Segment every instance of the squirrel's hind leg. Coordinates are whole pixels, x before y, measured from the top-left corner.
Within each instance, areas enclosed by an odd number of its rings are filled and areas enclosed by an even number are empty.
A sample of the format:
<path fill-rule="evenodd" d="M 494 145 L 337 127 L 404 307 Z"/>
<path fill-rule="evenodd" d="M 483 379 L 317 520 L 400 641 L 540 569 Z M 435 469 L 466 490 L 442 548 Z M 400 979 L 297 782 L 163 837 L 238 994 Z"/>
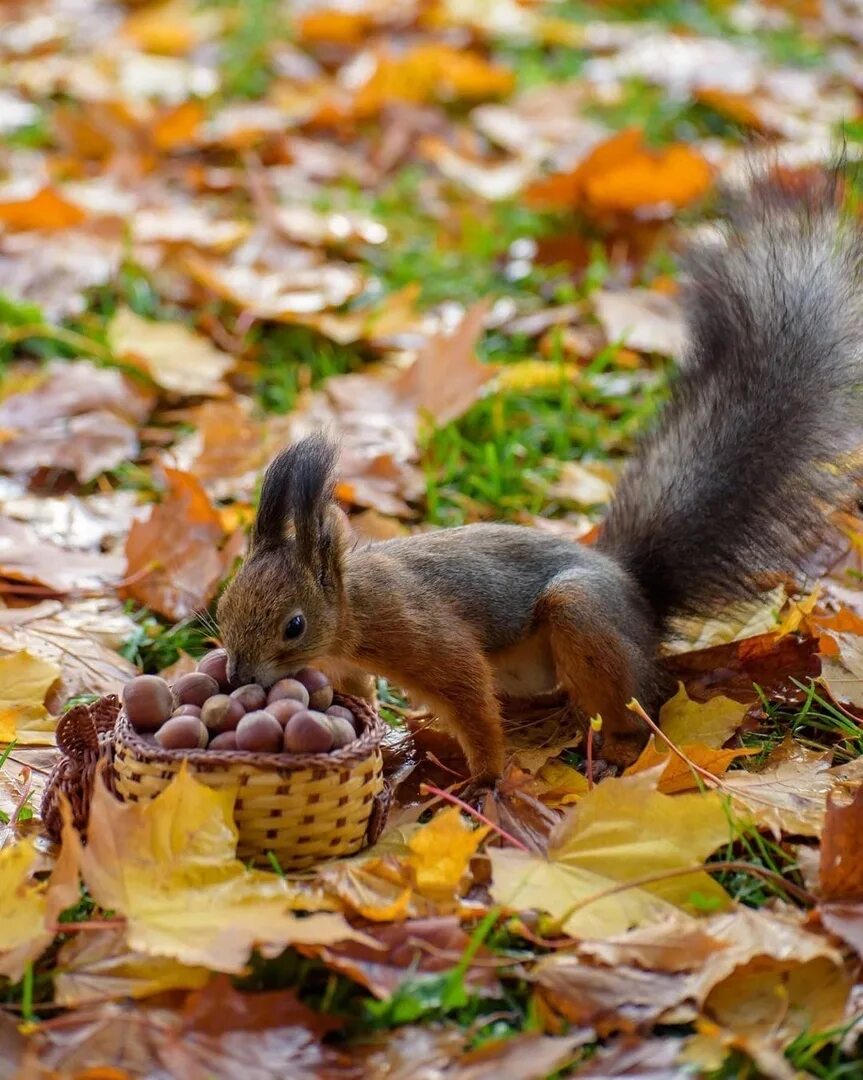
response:
<path fill-rule="evenodd" d="M 617 766 L 629 766 L 637 757 L 648 735 L 646 725 L 625 706 L 638 692 L 641 671 L 649 662 L 635 644 L 625 638 L 610 623 L 608 613 L 598 604 L 594 590 L 586 588 L 573 578 L 562 578 L 553 582 L 544 592 L 537 609 L 537 615 L 550 629 L 550 646 L 557 675 L 563 687 L 586 720 L 599 716 L 603 719 L 598 753 L 607 763 Z"/>

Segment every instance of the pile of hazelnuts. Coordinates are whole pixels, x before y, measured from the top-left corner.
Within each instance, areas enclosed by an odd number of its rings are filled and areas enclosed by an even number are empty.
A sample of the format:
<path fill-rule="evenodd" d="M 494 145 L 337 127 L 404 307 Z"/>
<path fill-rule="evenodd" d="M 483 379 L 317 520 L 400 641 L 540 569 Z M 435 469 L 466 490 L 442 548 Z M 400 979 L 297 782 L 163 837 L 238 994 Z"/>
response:
<path fill-rule="evenodd" d="M 227 654 L 219 648 L 202 657 L 195 671 L 181 676 L 171 685 L 158 676 L 144 675 L 131 679 L 123 688 L 123 707 L 134 730 L 168 750 L 192 749 L 235 750 L 273 753 L 283 751 L 297 754 L 326 752 L 346 746 L 358 738 L 357 721 L 352 711 L 333 703 L 333 688 L 323 672 L 307 667 L 266 689 L 255 683 L 232 689 L 227 674 Z"/>

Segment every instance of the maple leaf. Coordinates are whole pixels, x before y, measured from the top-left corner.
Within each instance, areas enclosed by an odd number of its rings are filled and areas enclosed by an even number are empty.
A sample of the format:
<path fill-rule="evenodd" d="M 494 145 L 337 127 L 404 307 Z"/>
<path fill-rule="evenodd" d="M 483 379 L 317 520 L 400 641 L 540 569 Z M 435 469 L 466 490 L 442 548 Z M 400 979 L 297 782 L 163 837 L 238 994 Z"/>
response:
<path fill-rule="evenodd" d="M 233 368 L 235 361 L 230 355 L 219 350 L 206 338 L 189 329 L 185 324 L 174 322 L 156 322 L 144 319 L 127 308 L 119 308 L 107 328 L 108 345 L 118 357 L 140 366 L 162 388 L 178 394 L 216 396 L 226 392 L 223 376 Z"/>
<path fill-rule="evenodd" d="M 55 981 L 55 1001 L 68 1008 L 110 1000 L 146 997 L 177 989 L 195 989 L 204 985 L 213 977 L 207 968 L 182 964 L 170 957 L 148 955 L 132 951 L 125 945 L 125 931 L 119 928 L 103 930 L 97 934 L 82 934 L 67 941 L 61 948 L 57 958 Z"/>
<path fill-rule="evenodd" d="M 62 672 L 59 667 L 38 657 L 24 649 L 7 656 L 0 656 L 0 743 L 45 741 L 46 726 L 49 716 L 44 703 L 49 691 Z"/>
<path fill-rule="evenodd" d="M 67 846 L 62 849 L 47 883 L 35 881 L 33 875 L 43 864 L 33 840 L 24 839 L 0 849 L 0 974 L 14 982 L 20 979 L 27 965 L 39 957 L 55 937 L 54 923 L 62 911 L 79 899 L 78 874 L 73 852 Z"/>
<path fill-rule="evenodd" d="M 236 790 L 216 790 L 197 782 L 186 767 L 153 801 L 123 805 L 111 796 L 100 779 L 93 793 L 86 848 L 66 817 L 63 842 L 75 850 L 85 884 L 96 902 L 126 918 L 126 944 L 133 951 L 226 972 L 242 972 L 254 946 L 267 955 L 274 955 L 291 943 L 326 944 L 343 940 L 367 940 L 336 913 L 316 913 L 302 919 L 288 910 L 292 894 L 286 880 L 274 874 L 247 870 L 236 857 L 237 832 L 231 816 Z"/>
<path fill-rule="evenodd" d="M 678 683 L 678 692 L 661 707 L 659 720 L 661 729 L 671 742 L 677 745 L 689 745 L 696 744 L 715 749 L 722 747 L 740 726 L 748 710 L 748 706 L 720 694 L 704 702 L 696 701 L 690 698 L 683 683 Z"/>
<path fill-rule="evenodd" d="M 675 906 L 690 907 L 695 892 L 722 906 L 729 901 L 724 891 L 704 871 L 686 872 L 687 868 L 700 863 L 729 839 L 729 826 L 721 799 L 715 792 L 671 797 L 657 792 L 658 771 L 603 781 L 580 800 L 551 834 L 547 859 L 506 849 L 491 849 L 488 853 L 492 866 L 491 892 L 495 901 L 512 910 L 539 909 L 553 916 L 567 933 L 577 936 L 603 936 L 670 915 Z M 615 886 L 631 881 L 636 884 L 622 891 Z"/>
<path fill-rule="evenodd" d="M 180 470 L 164 469 L 169 491 L 163 501 L 153 507 L 147 520 L 136 520 L 129 532 L 126 543 L 126 580 L 118 591 L 121 596 L 133 598 L 172 619 L 180 619 L 205 607 L 215 594 L 220 582 L 240 550 L 243 535 L 237 532 L 233 538 L 226 537 L 220 517 L 197 478 Z"/>

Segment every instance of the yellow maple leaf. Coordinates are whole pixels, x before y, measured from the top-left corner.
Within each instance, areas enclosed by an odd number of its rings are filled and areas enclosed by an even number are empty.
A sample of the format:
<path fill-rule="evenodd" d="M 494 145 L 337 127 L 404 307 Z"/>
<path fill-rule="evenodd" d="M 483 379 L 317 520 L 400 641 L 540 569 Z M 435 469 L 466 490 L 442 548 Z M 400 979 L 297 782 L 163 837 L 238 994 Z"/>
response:
<path fill-rule="evenodd" d="M 134 952 L 171 957 L 186 965 L 201 965 L 222 972 L 242 972 L 254 946 L 271 956 L 292 943 L 319 944 L 352 939 L 367 941 L 338 914 L 327 912 L 301 918 L 288 910 L 293 898 L 287 880 L 268 872 L 248 870 L 235 856 L 237 836 L 232 814 L 236 790 L 215 790 L 197 781 L 185 768 L 153 801 L 126 805 L 113 798 L 100 780 L 94 792 L 86 848 L 69 822 L 64 825 L 64 841 L 75 849 L 83 877 L 96 903 L 127 918 L 126 943 Z"/>
<path fill-rule="evenodd" d="M 61 675 L 61 669 L 56 665 L 35 656 L 25 649 L 0 658 L 0 743 L 8 743 L 14 740 L 31 743 L 45 741 L 44 731 L 54 723 L 45 707 L 45 699 L 51 687 Z"/>
<path fill-rule="evenodd" d="M 727 893 L 703 871 L 685 872 L 687 868 L 700 863 L 729 839 L 729 823 L 720 797 L 712 792 L 672 797 L 658 792 L 659 769 L 638 775 L 605 780 L 582 798 L 552 834 L 547 858 L 504 849 L 489 850 L 493 870 L 492 897 L 498 903 L 515 910 L 534 907 L 552 914 L 566 932 L 578 936 L 603 937 L 668 916 L 676 907 L 694 911 L 693 893 L 720 907 L 728 903 Z M 633 881 L 633 887 L 620 891 L 619 885 Z"/>
<path fill-rule="evenodd" d="M 660 710 L 660 727 L 671 742 L 679 746 L 698 744 L 705 747 L 718 749 L 734 734 L 749 709 L 749 705 L 739 703 L 727 697 L 719 695 L 705 702 L 698 702 L 690 699 L 682 681 L 675 695 Z"/>
<path fill-rule="evenodd" d="M 0 850 L 0 975 L 15 981 L 21 978 L 26 967 L 46 949 L 55 936 L 51 924 L 61 912 L 78 899 L 78 878 L 74 855 L 67 847 L 63 847 L 48 882 L 37 882 L 32 875 L 41 867 L 42 857 L 29 837 Z"/>
<path fill-rule="evenodd" d="M 157 322 L 141 318 L 128 308 L 120 307 L 107 326 L 107 343 L 117 356 L 143 368 L 160 387 L 173 392 L 186 395 L 218 396 L 226 390 L 222 378 L 234 365 L 234 358 L 217 348 L 206 338 L 179 322 Z"/>
<path fill-rule="evenodd" d="M 467 871 L 470 860 L 489 831 L 488 825 L 474 828 L 465 822 L 458 808 L 453 806 L 442 810 L 408 840 L 410 854 L 406 861 L 412 871 L 417 890 L 430 899 L 446 900 L 456 894 Z"/>

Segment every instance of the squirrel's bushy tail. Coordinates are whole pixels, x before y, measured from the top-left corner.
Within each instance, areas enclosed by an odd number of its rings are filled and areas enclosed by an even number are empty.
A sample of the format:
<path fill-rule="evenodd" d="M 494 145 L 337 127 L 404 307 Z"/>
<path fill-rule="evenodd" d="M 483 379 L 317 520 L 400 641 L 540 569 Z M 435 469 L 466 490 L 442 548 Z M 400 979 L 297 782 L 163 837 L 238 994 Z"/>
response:
<path fill-rule="evenodd" d="M 826 513 L 852 495 L 860 476 L 857 452 L 863 432 L 863 244 L 857 227 L 839 212 L 834 191 L 826 182 L 823 191 L 802 199 L 765 184 L 755 188 L 747 204 L 735 214 L 724 242 L 701 246 L 689 254 L 685 303 L 690 341 L 688 358 L 655 431 L 644 439 L 625 469 L 598 545 L 622 563 L 639 582 L 661 625 L 673 615 L 702 613 L 755 592 L 766 572 L 794 571 L 827 529 Z"/>

